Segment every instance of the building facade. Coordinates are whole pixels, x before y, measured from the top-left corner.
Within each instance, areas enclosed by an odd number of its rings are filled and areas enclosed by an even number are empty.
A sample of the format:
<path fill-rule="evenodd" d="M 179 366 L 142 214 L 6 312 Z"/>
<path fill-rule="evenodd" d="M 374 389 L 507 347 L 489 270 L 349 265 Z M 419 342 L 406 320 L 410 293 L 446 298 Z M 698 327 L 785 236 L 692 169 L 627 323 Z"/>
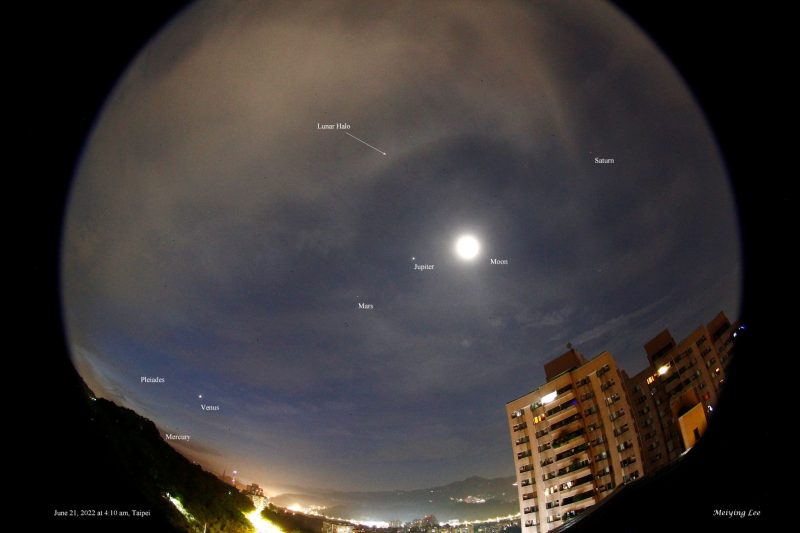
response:
<path fill-rule="evenodd" d="M 644 345 L 649 364 L 643 371 L 630 378 L 625 375 L 625 386 L 632 404 L 632 411 L 642 450 L 645 473 L 652 473 L 676 459 L 699 440 L 706 428 L 723 386 L 725 378 L 725 369 L 730 359 L 736 328 L 721 311 L 708 325 L 699 327 L 677 344 L 668 330 L 664 330 Z"/>
<path fill-rule="evenodd" d="M 623 379 L 611 354 L 605 351 L 589 361 L 573 348 L 545 365 L 546 383 L 535 390 L 505 405 L 515 460 L 522 533 L 544 532 L 558 527 L 604 498 L 617 486 L 637 478 L 643 473 L 639 444 Z"/>

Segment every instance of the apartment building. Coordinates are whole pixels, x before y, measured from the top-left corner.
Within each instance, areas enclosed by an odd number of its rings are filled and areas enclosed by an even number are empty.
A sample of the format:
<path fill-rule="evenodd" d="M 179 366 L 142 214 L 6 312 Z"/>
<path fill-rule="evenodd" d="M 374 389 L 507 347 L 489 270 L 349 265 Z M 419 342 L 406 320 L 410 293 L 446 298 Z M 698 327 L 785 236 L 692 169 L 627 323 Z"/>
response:
<path fill-rule="evenodd" d="M 643 473 L 639 444 L 623 378 L 611 354 L 606 351 L 588 361 L 576 349 L 571 349 L 545 365 L 546 383 L 535 390 L 506 404 L 506 412 L 515 459 L 522 532 L 528 533 L 549 531 L 565 523 L 601 500 L 617 486 L 637 478 Z"/>
<path fill-rule="evenodd" d="M 677 458 L 696 443 L 704 432 L 722 389 L 737 327 L 721 312 L 709 323 L 696 329 L 677 344 L 668 330 L 664 330 L 644 345 L 649 364 L 644 370 L 629 378 L 623 372 L 626 390 L 631 401 L 632 412 L 641 444 L 645 473 L 652 473 Z"/>

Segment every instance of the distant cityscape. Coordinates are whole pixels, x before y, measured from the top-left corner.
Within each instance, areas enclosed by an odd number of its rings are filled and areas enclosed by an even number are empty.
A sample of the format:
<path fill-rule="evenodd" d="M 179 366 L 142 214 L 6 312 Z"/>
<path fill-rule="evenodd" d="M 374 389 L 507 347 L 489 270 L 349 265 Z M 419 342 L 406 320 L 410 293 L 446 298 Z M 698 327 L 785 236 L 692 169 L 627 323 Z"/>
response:
<path fill-rule="evenodd" d="M 230 475 L 224 472 L 217 477 L 251 499 L 257 512 L 268 516 L 274 527 L 288 531 L 309 531 L 326 533 L 498 533 L 509 530 L 518 531 L 519 515 L 515 514 L 478 520 L 454 520 L 440 521 L 432 514 L 408 521 L 396 520 L 385 521 L 359 520 L 328 516 L 324 506 L 294 504 L 287 507 L 278 506 L 270 502 L 270 498 L 265 495 L 263 489 L 256 483 L 245 484 L 237 480 L 235 471 Z M 485 498 L 469 495 L 463 498 L 449 498 L 460 503 L 473 504 L 481 504 L 486 502 Z"/>
<path fill-rule="evenodd" d="M 315 513 L 296 511 L 279 508 L 270 504 L 263 512 L 271 522 L 286 531 L 298 531 L 329 533 L 495 533 L 519 531 L 519 516 L 515 514 L 507 516 L 475 521 L 467 521 L 451 520 L 442 523 L 433 515 L 429 515 L 409 521 L 396 520 L 385 522 L 365 522 L 332 518 Z"/>
<path fill-rule="evenodd" d="M 643 476 L 652 474 L 676 460 L 694 446 L 706 430 L 723 385 L 735 338 L 745 326 L 731 321 L 721 312 L 706 325 L 700 326 L 678 343 L 666 329 L 644 344 L 649 366 L 632 377 L 618 367 L 612 355 L 606 350 L 589 361 L 569 344 L 566 352 L 544 365 L 547 383 L 505 405 L 515 463 L 520 514 L 520 527 L 523 533 L 546 532 L 561 527 L 615 492 L 618 488 Z"/>
<path fill-rule="evenodd" d="M 722 390 L 735 339 L 745 326 L 731 322 L 722 311 L 706 325 L 701 325 L 679 342 L 665 329 L 643 345 L 649 365 L 632 377 L 619 368 L 612 354 L 606 351 L 589 360 L 569 344 L 567 351 L 544 365 L 546 383 L 505 405 L 514 455 L 519 513 L 478 520 L 439 520 L 432 514 L 411 520 L 367 521 L 331 516 L 326 505 L 275 505 L 258 484 L 240 482 L 235 471 L 222 473 L 217 477 L 249 498 L 272 531 L 305 531 L 327 533 L 455 533 L 546 532 L 561 528 L 593 506 L 616 493 L 623 486 L 662 469 L 691 449 L 705 433 Z M 453 502 L 482 506 L 492 494 L 468 494 L 448 497 Z"/>
<path fill-rule="evenodd" d="M 220 480 L 232 486 L 252 500 L 257 513 L 266 514 L 270 519 L 263 522 L 270 524 L 269 531 L 309 531 L 325 533 L 499 533 L 510 530 L 518 531 L 519 514 L 473 521 L 449 520 L 441 523 L 434 515 L 429 515 L 409 521 L 396 520 L 388 521 L 362 521 L 326 516 L 324 507 L 318 506 L 307 507 L 298 505 L 287 507 L 280 507 L 270 503 L 270 498 L 264 495 L 263 489 L 256 483 L 246 484 L 236 480 L 235 474 L 229 475 L 225 471 L 218 476 Z M 473 496 L 468 496 L 459 500 L 464 503 L 484 503 L 485 499 Z M 260 531 L 256 522 L 252 524 Z"/>

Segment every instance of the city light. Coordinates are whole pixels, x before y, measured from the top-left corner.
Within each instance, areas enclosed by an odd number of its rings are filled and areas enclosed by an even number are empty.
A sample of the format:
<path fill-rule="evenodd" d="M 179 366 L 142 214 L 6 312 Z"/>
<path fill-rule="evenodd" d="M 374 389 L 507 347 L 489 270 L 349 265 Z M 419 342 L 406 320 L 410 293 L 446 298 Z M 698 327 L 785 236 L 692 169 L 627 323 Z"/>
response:
<path fill-rule="evenodd" d="M 460 524 L 467 525 L 475 525 L 492 522 L 497 523 L 504 521 L 511 520 L 516 520 L 520 518 L 520 512 L 517 513 L 500 517 L 496 517 L 477 520 L 467 521 L 460 522 Z M 445 525 L 445 523 L 440 523 L 441 526 Z"/>
<path fill-rule="evenodd" d="M 257 509 L 245 515 L 255 529 L 259 533 L 285 533 L 283 529 L 263 517 Z"/>
<path fill-rule="evenodd" d="M 552 391 L 554 392 L 549 393 L 544 396 L 540 400 L 543 405 L 551 402 L 555 399 L 557 395 L 557 391 Z"/>
<path fill-rule="evenodd" d="M 668 364 L 661 366 L 658 370 L 658 374 L 661 375 L 662 375 L 666 374 L 669 369 L 669 364 Z"/>
<path fill-rule="evenodd" d="M 169 500 L 176 508 L 186 519 L 190 521 L 194 521 L 194 518 L 177 498 L 172 496 L 168 493 L 166 493 L 166 496 Z"/>
<path fill-rule="evenodd" d="M 304 506 L 299 503 L 294 503 L 284 509 L 294 512 L 316 516 L 325 516 L 320 512 L 327 508 L 324 506 L 316 505 Z"/>
<path fill-rule="evenodd" d="M 362 520 L 342 517 L 340 516 L 330 516 L 313 509 L 326 509 L 320 506 L 305 507 L 297 503 L 295 503 L 290 506 L 283 509 L 307 515 L 318 516 L 330 520 L 340 521 L 364 527 L 377 528 L 387 528 L 391 527 L 391 523 L 386 521 Z M 460 525 L 475 525 L 517 520 L 521 517 L 519 512 L 511 515 L 467 521 L 453 520 L 446 522 L 439 522 L 439 526 L 443 527 L 447 525 L 453 526 L 453 523 Z M 267 531 L 271 533 L 277 533 L 281 529 L 260 529 L 257 531 Z"/>
<path fill-rule="evenodd" d="M 384 528 L 389 528 L 389 522 L 383 521 L 372 521 L 350 520 L 350 522 L 363 526 L 367 527 Z"/>

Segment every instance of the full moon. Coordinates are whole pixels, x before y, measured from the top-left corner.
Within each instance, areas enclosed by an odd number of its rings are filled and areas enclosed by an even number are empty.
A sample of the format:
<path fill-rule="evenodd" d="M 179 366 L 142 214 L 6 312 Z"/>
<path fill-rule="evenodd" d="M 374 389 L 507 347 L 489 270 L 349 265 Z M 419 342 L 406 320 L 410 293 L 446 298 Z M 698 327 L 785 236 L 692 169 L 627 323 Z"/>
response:
<path fill-rule="evenodd" d="M 460 236 L 455 245 L 456 252 L 460 258 L 467 260 L 474 259 L 478 254 L 480 250 L 480 244 L 477 239 L 470 235 Z"/>

